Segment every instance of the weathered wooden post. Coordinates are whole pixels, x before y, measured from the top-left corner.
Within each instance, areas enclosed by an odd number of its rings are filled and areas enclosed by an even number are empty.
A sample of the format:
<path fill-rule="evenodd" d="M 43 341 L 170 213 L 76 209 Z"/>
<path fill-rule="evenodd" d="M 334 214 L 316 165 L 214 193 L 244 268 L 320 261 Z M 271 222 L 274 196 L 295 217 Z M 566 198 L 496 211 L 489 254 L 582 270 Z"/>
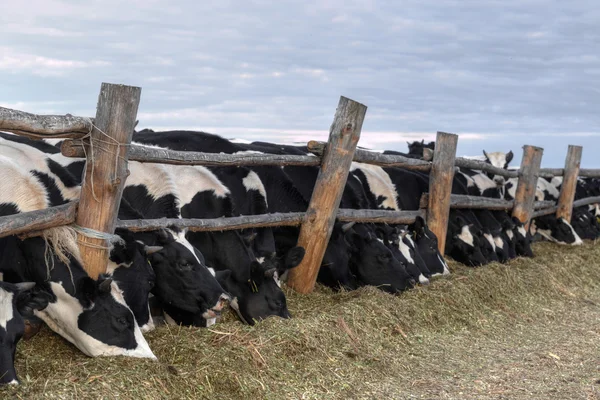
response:
<path fill-rule="evenodd" d="M 427 215 L 427 222 L 429 229 L 438 237 L 438 246 L 440 253 L 444 254 L 449 215 L 452 186 L 455 168 L 454 166 L 458 139 L 458 135 L 441 132 L 437 132 L 432 165 L 429 178 L 429 195 Z"/>
<path fill-rule="evenodd" d="M 87 159 L 83 180 L 76 222 L 80 227 L 111 234 L 114 232 L 120 202 L 127 174 L 128 147 L 132 138 L 142 88 L 129 86 L 102 83 L 98 101 L 94 127 L 89 138 L 85 143 Z M 94 279 L 106 271 L 109 253 L 106 240 L 88 234 L 78 233 L 78 241 L 85 270 Z"/>
<path fill-rule="evenodd" d="M 538 173 L 540 168 L 543 152 L 543 148 L 526 145 L 523 148 L 523 156 L 519 172 L 520 174 L 516 191 L 513 211 L 512 215 L 518 218 L 521 222 L 525 224 L 525 229 L 528 230 L 531 216 L 534 210 L 533 209 L 537 185 Z"/>
<path fill-rule="evenodd" d="M 581 157 L 582 155 L 582 146 L 569 145 L 565 165 L 562 185 L 558 202 L 558 209 L 556 215 L 557 218 L 564 218 L 567 222 L 571 222 L 572 213 L 577 183 L 577 179 L 579 174 Z"/>
<path fill-rule="evenodd" d="M 306 249 L 306 253 L 302 263 L 290 271 L 287 284 L 300 293 L 308 293 L 313 290 L 325 251 L 329 241 L 353 157 L 359 138 L 367 108 L 366 106 L 341 96 L 330 132 L 328 143 L 323 156 L 320 169 L 309 205 L 305 219 L 301 227 L 298 244 Z"/>

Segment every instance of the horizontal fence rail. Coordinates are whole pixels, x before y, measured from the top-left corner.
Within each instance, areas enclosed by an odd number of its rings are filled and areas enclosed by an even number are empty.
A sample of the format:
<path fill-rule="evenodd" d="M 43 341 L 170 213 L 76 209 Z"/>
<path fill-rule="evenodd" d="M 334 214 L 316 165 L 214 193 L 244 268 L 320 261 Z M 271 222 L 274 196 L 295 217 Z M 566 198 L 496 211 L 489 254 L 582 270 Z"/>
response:
<path fill-rule="evenodd" d="M 467 168 L 472 169 L 479 170 L 502 176 L 506 178 L 519 178 L 519 170 L 509 170 L 496 167 L 490 164 L 483 161 L 477 160 L 468 159 L 461 157 L 457 157 L 455 160 L 455 166 L 461 168 Z"/>
<path fill-rule="evenodd" d="M 593 197 L 589 197 L 580 199 L 573 202 L 573 208 L 575 208 L 592 204 L 599 203 L 600 203 L 600 196 L 597 196 Z"/>
<path fill-rule="evenodd" d="M 514 200 L 508 200 L 466 195 L 452 194 L 450 198 L 450 208 L 457 209 L 478 209 L 501 210 L 511 210 L 514 206 Z M 555 205 L 555 201 L 537 201 L 533 204 L 535 209 L 550 207 Z M 429 201 L 429 193 L 424 193 L 421 198 L 420 203 L 420 208 L 426 208 Z"/>
<path fill-rule="evenodd" d="M 5 216 L 0 217 L 0 238 L 12 235 L 18 235 L 34 231 L 41 231 L 50 228 L 72 224 L 75 220 L 78 202 L 71 202 L 66 204 L 45 209 L 38 210 Z"/>
<path fill-rule="evenodd" d="M 82 117 L 78 117 L 70 115 L 37 115 L 2 107 L 0 107 L 0 131 L 6 131 L 25 136 L 36 138 L 80 138 L 90 133 L 92 129 L 93 118 Z"/>
<path fill-rule="evenodd" d="M 208 153 L 184 151 L 178 151 L 135 144 L 129 145 L 129 160 L 148 163 L 157 163 L 177 165 L 227 166 L 239 166 L 239 165 L 250 166 L 319 166 L 322 160 L 318 157 L 312 156 L 260 154 L 255 153 L 229 154 Z M 84 158 L 86 154 L 82 140 L 65 140 L 61 146 L 61 151 L 63 155 L 67 157 Z"/>
<path fill-rule="evenodd" d="M 135 232 L 150 231 L 170 226 L 195 232 L 201 232 L 222 231 L 255 228 L 290 226 L 300 226 L 306 217 L 311 218 L 306 212 L 295 212 L 293 213 L 277 213 L 231 217 L 224 217 L 208 219 L 188 219 L 166 218 L 152 219 L 118 220 L 116 228 L 125 228 Z M 411 224 L 419 217 L 425 217 L 425 210 L 407 211 L 373 210 L 363 210 L 339 209 L 336 218 L 341 222 L 404 224 Z"/>
<path fill-rule="evenodd" d="M 540 168 L 539 172 L 538 173 L 538 177 L 545 178 L 562 177 L 564 174 L 564 169 L 562 168 Z"/>
<path fill-rule="evenodd" d="M 431 171 L 431 162 L 406 157 L 398 155 L 388 155 L 366 150 L 356 149 L 354 154 L 353 161 L 356 162 L 380 166 L 381 167 L 396 167 L 411 170 L 426 172 Z M 307 146 L 308 150 L 313 154 L 320 156 L 324 153 L 327 143 L 315 141 L 310 141 Z"/>

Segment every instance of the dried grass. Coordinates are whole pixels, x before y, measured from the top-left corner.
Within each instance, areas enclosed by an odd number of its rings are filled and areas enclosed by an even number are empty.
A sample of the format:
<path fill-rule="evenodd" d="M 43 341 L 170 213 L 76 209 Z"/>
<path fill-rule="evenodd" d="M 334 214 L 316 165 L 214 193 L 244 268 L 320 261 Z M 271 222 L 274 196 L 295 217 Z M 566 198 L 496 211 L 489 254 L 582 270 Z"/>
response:
<path fill-rule="evenodd" d="M 600 246 L 566 247 L 546 243 L 535 245 L 536 259 L 516 259 L 508 265 L 492 265 L 477 269 L 470 269 L 451 262 L 452 276 L 435 280 L 430 286 L 394 296 L 369 287 L 354 292 L 336 293 L 322 287 L 307 297 L 287 290 L 289 309 L 295 318 L 289 320 L 269 319 L 253 327 L 242 325 L 230 314 L 222 322 L 208 329 L 163 326 L 146 336 L 160 362 L 120 358 L 88 358 L 45 328 L 35 338 L 19 345 L 17 368 L 23 383 L 19 388 L 0 389 L 0 396 L 19 398 L 178 398 L 260 399 L 415 398 L 583 398 L 597 395 L 594 379 L 600 379 L 600 349 L 589 347 L 600 335 Z M 554 347 L 543 350 L 540 357 L 521 353 L 535 347 L 535 343 Z M 565 375 L 556 374 L 556 363 L 560 362 L 575 382 L 561 382 Z M 499 362 L 502 379 L 496 382 L 492 371 Z M 571 364 L 568 357 L 582 356 Z M 531 381 L 519 380 L 527 375 Z"/>

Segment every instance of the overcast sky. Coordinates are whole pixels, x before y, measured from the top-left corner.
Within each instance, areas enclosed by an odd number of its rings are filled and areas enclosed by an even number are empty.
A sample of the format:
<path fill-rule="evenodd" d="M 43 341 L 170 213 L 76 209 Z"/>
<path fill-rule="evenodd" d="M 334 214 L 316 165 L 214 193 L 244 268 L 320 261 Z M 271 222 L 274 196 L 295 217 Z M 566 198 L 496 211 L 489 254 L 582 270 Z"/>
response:
<path fill-rule="evenodd" d="M 479 155 L 483 151 L 514 151 L 517 166 L 523 143 L 544 147 L 544 166 L 563 166 L 567 144 L 584 144 L 583 167 L 600 167 L 595 151 L 600 145 L 600 8 L 595 0 L 550 1 L 546 0 L 405 0 L 237 1 L 132 1 L 120 0 L 84 1 L 34 0 L 17 2 L 8 0 L 0 12 L 0 105 L 30 112 L 93 116 L 101 82 L 120 83 L 143 87 L 138 117 L 142 128 L 203 130 L 229 137 L 286 142 L 326 138 L 340 94 L 369 106 L 359 145 L 372 148 L 406 150 L 406 140 L 433 139 L 437 130 L 459 133 L 459 155 Z"/>

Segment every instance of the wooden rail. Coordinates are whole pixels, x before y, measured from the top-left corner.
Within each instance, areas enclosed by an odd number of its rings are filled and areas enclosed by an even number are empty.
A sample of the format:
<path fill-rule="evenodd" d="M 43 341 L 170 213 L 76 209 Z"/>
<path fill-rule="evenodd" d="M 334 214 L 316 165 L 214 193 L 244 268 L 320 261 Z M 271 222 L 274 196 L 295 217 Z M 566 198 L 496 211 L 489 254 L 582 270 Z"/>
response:
<path fill-rule="evenodd" d="M 455 166 L 462 168 L 467 168 L 491 173 L 502 176 L 508 178 L 515 178 L 519 177 L 519 171 L 515 170 L 509 170 L 496 167 L 490 164 L 483 161 L 468 159 L 460 157 L 455 159 Z M 436 144 L 437 147 L 437 141 Z"/>
<path fill-rule="evenodd" d="M 450 198 L 450 209 L 478 209 L 501 210 L 511 210 L 514 206 L 514 200 L 508 200 L 476 196 L 452 194 Z M 537 209 L 551 207 L 555 205 L 555 201 L 536 201 L 534 204 L 534 209 Z M 429 201 L 429 194 L 426 193 L 422 195 L 420 202 L 420 208 L 427 208 Z"/>
<path fill-rule="evenodd" d="M 76 212 L 78 206 L 78 202 L 71 202 L 66 204 L 49 208 L 0 217 L 0 238 L 12 235 L 18 235 L 33 231 L 41 231 L 50 228 L 72 224 L 75 220 Z"/>
<path fill-rule="evenodd" d="M 431 167 L 431 162 L 406 157 L 398 155 L 387 155 L 365 150 L 357 149 L 354 154 L 353 161 L 368 164 L 376 165 L 382 167 L 396 167 L 411 170 L 426 172 L 430 171 Z M 310 141 L 307 146 L 309 152 L 318 156 L 322 155 L 326 147 L 326 142 Z"/>
<path fill-rule="evenodd" d="M 129 150 L 129 160 L 133 161 L 153 163 L 160 163 L 176 165 L 228 166 L 318 166 L 322 163 L 319 157 L 311 156 L 258 154 L 249 153 L 239 154 L 222 154 L 182 151 L 178 151 L 166 149 L 162 149 L 155 147 L 132 144 Z M 61 146 L 61 151 L 64 156 L 70 157 L 85 158 L 85 153 L 82 140 L 65 140 Z"/>
<path fill-rule="evenodd" d="M 575 208 L 591 204 L 600 203 L 600 196 L 596 196 L 594 197 L 589 197 L 577 200 L 573 202 L 573 208 Z"/>
<path fill-rule="evenodd" d="M 195 232 L 202 232 L 236 230 L 243 229 L 288 226 L 300 226 L 306 217 L 311 218 L 308 213 L 300 212 L 292 213 L 279 213 L 221 218 L 205 219 L 182 219 L 172 218 L 124 220 L 118 220 L 116 227 L 128 229 L 135 232 L 158 230 L 165 227 L 175 227 Z M 419 217 L 425 218 L 426 213 L 424 210 L 408 211 L 366 210 L 340 209 L 337 214 L 337 219 L 342 222 L 379 223 L 394 224 L 411 224 Z"/>
<path fill-rule="evenodd" d="M 2 107 L 0 107 L 0 131 L 11 132 L 20 135 L 35 138 L 77 138 L 85 136 L 91 132 L 93 119 L 82 117 L 76 117 L 68 114 L 63 116 L 55 115 L 37 115 Z"/>

